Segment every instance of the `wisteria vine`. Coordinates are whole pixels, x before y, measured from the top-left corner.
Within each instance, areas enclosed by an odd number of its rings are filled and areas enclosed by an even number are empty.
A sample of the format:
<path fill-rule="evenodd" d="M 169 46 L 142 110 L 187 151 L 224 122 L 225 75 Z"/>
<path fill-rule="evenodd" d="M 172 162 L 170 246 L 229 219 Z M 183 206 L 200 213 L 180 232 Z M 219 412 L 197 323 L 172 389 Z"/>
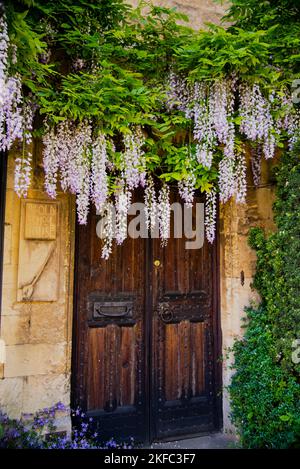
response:
<path fill-rule="evenodd" d="M 12 57 L 12 62 L 16 62 L 16 51 L 14 46 L 10 44 L 4 6 L 0 2 L 0 150 L 5 151 L 10 150 L 13 144 L 17 140 L 23 141 L 22 150 L 22 154 L 16 158 L 15 179 L 15 190 L 19 197 L 26 197 L 30 185 L 31 167 L 31 163 L 32 155 L 30 149 L 34 112 L 34 105 L 25 100 L 22 93 L 22 87 L 21 78 L 19 74 L 12 76 L 9 72 L 9 53 Z"/>
<path fill-rule="evenodd" d="M 190 123 L 189 148 L 184 171 L 178 181 L 178 192 L 185 206 L 193 207 L 195 191 L 200 187 L 198 176 L 199 168 L 206 171 L 217 170 L 218 176 L 206 189 L 205 229 L 208 242 L 214 242 L 215 236 L 217 198 L 224 204 L 234 196 L 238 203 L 245 203 L 247 192 L 246 155 L 246 142 L 250 143 L 251 153 L 250 158 L 254 184 L 259 185 L 261 160 L 274 158 L 278 141 L 284 136 L 291 149 L 300 133 L 300 116 L 288 92 L 265 92 L 258 83 L 248 83 L 234 75 L 207 81 L 192 81 L 172 69 L 165 84 L 165 95 L 160 104 L 170 113 L 181 112 Z M 90 120 L 73 120 L 64 116 L 56 123 L 44 118 L 43 151 L 43 164 L 45 175 L 45 190 L 50 198 L 56 198 L 58 191 L 68 191 L 76 197 L 78 223 L 87 224 L 91 204 L 95 205 L 96 213 L 105 217 L 102 257 L 108 259 L 113 247 L 113 239 L 119 246 L 127 238 L 127 221 L 133 193 L 138 188 L 142 188 L 144 192 L 146 226 L 151 233 L 158 232 L 163 246 L 167 244 L 170 233 L 171 208 L 170 201 L 170 190 L 166 182 L 162 183 L 153 161 L 165 156 L 151 154 L 147 140 L 149 136 L 147 125 L 140 125 L 138 120 L 116 135 L 104 130 L 101 123 Z M 12 72 L 11 64 L 17 60 L 16 46 L 10 43 L 6 18 L 3 7 L 0 2 L 0 150 L 8 152 L 16 141 L 21 150 L 15 160 L 15 190 L 19 197 L 27 197 L 32 171 L 32 141 L 33 123 L 36 107 L 33 96 L 24 91 L 21 75 Z M 79 57 L 73 65 L 74 72 L 86 69 L 86 63 Z"/>

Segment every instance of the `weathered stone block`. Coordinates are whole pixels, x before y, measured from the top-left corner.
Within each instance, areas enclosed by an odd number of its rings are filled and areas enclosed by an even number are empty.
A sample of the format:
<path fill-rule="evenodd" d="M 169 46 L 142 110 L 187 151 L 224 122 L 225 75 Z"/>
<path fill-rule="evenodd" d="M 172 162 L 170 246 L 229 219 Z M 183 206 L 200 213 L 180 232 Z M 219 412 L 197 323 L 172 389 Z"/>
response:
<path fill-rule="evenodd" d="M 2 281 L 3 287 L 10 288 L 15 290 L 16 284 L 16 265 L 14 265 L 10 263 L 5 265 L 5 274 L 3 277 L 3 283 Z"/>
<path fill-rule="evenodd" d="M 29 316 L 13 315 L 3 316 L 1 324 L 1 335 L 7 345 L 11 345 L 24 344 L 29 342 L 29 327 L 30 323 L 29 320 Z"/>
<path fill-rule="evenodd" d="M 31 310 L 30 335 L 29 343 L 48 343 L 52 344 L 64 342 L 66 339 L 66 324 L 67 320 L 64 306 L 58 306 L 57 304 L 47 303 L 39 303 L 37 304 L 33 304 Z"/>
<path fill-rule="evenodd" d="M 51 375 L 30 376 L 25 380 L 23 392 L 23 413 L 33 413 L 40 409 L 52 406 L 58 402 L 62 402 L 66 406 L 70 407 L 70 378 L 69 374 L 49 374 Z"/>
<path fill-rule="evenodd" d="M 24 378 L 19 377 L 17 378 L 8 378 L 0 380 L 0 406 L 1 410 L 7 413 L 10 417 L 15 418 L 19 418 L 21 413 L 23 402 L 23 390 Z"/>
<path fill-rule="evenodd" d="M 274 220 L 274 216 L 272 208 L 275 200 L 275 187 L 267 187 L 265 188 L 260 188 L 257 192 L 257 203 L 259 218 L 263 223 L 264 228 L 267 233 L 274 232 L 275 228 Z"/>
<path fill-rule="evenodd" d="M 252 303 L 256 303 L 259 302 L 259 297 L 256 291 L 251 290 L 251 286 L 252 278 L 245 278 L 244 282 L 244 286 L 242 286 L 239 278 L 223 278 L 222 281 L 221 306 L 222 316 L 223 344 L 225 345 L 227 341 L 231 341 L 232 337 L 241 335 L 241 318 L 245 316 L 244 309 Z"/>
<path fill-rule="evenodd" d="M 8 223 L 5 223 L 4 228 L 4 250 L 3 263 L 4 265 L 8 265 L 12 263 L 12 225 Z"/>
<path fill-rule="evenodd" d="M 15 304 L 16 298 L 16 290 L 15 285 L 8 284 L 3 284 L 2 306 L 1 314 L 1 318 L 2 318 L 7 315 L 14 315 L 21 314 L 21 309 L 23 308 L 18 307 L 17 308 Z"/>
<path fill-rule="evenodd" d="M 7 346 L 6 352 L 7 354 L 5 368 L 5 377 L 11 377 L 39 375 L 54 373 L 64 373 L 66 366 L 66 343 L 54 344 L 56 345 L 46 344 L 37 344 L 15 345 Z"/>

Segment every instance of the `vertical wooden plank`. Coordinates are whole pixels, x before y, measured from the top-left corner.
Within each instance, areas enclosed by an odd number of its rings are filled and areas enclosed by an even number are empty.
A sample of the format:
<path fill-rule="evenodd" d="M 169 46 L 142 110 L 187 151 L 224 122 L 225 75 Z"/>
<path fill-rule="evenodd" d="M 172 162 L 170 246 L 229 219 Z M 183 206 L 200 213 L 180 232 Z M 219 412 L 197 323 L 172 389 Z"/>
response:
<path fill-rule="evenodd" d="M 191 370 L 192 374 L 191 378 L 192 384 L 192 391 L 194 396 L 200 395 L 205 392 L 205 371 L 204 367 L 205 355 L 205 346 L 204 325 L 201 321 L 200 323 L 193 323 L 191 327 L 191 357 L 192 363 Z"/>
<path fill-rule="evenodd" d="M 180 384 L 181 396 L 187 398 L 189 391 L 189 380 L 191 363 L 190 362 L 190 325 L 189 321 L 185 320 L 180 323 L 178 327 L 179 339 L 180 361 Z"/>
<path fill-rule="evenodd" d="M 104 379 L 106 371 L 105 368 L 105 328 L 93 328 L 89 330 L 89 342 L 88 377 L 88 381 L 89 383 L 87 400 L 88 410 L 101 409 L 105 403 L 105 392 Z"/>
<path fill-rule="evenodd" d="M 120 401 L 119 403 L 121 406 L 126 405 L 133 405 L 135 397 L 135 331 L 130 327 L 122 327 L 121 330 L 120 360 L 119 366 L 120 374 Z"/>
<path fill-rule="evenodd" d="M 165 326 L 165 362 L 163 365 L 161 362 L 160 366 L 164 366 L 165 370 L 165 391 L 166 399 L 169 400 L 177 399 L 180 397 L 181 389 L 181 383 L 180 362 L 181 356 L 179 344 L 178 324 L 169 324 Z"/>
<path fill-rule="evenodd" d="M 119 402 L 120 384 L 120 377 L 118 365 L 120 360 L 118 358 L 120 350 L 120 328 L 114 324 L 111 324 L 106 327 L 106 349 L 105 354 L 107 358 L 106 375 L 105 381 L 106 387 L 105 391 L 106 397 L 106 407 L 111 411 L 115 409 Z"/>

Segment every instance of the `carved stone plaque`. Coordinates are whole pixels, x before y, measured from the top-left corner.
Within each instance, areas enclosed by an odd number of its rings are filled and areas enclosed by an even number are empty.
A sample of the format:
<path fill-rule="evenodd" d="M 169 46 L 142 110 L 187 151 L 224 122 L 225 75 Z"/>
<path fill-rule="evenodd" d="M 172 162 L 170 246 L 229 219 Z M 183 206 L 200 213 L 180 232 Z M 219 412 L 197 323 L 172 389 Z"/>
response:
<path fill-rule="evenodd" d="M 48 201 L 27 199 L 22 201 L 21 209 L 19 251 L 18 285 L 17 296 L 17 301 L 57 301 L 58 297 L 58 291 L 60 270 L 59 266 L 60 252 L 60 238 L 59 225 L 60 203 Z"/>
<path fill-rule="evenodd" d="M 57 204 L 49 202 L 27 202 L 25 210 L 25 239 L 32 240 L 56 240 L 57 220 Z"/>

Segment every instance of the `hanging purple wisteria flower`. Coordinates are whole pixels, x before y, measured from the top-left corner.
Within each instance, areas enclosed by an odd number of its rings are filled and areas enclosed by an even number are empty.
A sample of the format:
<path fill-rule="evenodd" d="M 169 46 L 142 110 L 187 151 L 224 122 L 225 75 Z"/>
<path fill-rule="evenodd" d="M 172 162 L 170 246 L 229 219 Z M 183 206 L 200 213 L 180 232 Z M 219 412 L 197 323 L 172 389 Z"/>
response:
<path fill-rule="evenodd" d="M 217 137 L 220 143 L 226 143 L 229 137 L 230 128 L 229 119 L 231 118 L 233 111 L 233 104 L 232 89 L 231 84 L 229 79 L 227 80 L 223 79 L 215 82 L 211 87 L 209 97 L 209 107 L 211 115 L 211 120 L 213 124 Z"/>
<path fill-rule="evenodd" d="M 202 165 L 208 169 L 210 169 L 212 164 L 213 158 L 213 151 L 209 149 L 206 143 L 201 143 L 203 144 L 197 144 L 196 147 L 196 157 L 198 162 Z"/>
<path fill-rule="evenodd" d="M 239 89 L 240 99 L 240 105 L 239 112 L 241 119 L 240 129 L 242 133 L 244 133 L 249 140 L 262 142 L 264 146 L 264 154 L 266 159 L 273 158 L 275 151 L 274 122 L 271 112 L 271 106 L 272 96 L 269 101 L 264 97 L 258 84 L 255 84 L 251 87 L 244 83 L 241 84 Z"/>
<path fill-rule="evenodd" d="M 144 211 L 145 209 L 145 217 L 147 229 L 154 233 L 158 224 L 158 206 L 157 201 L 154 184 L 152 177 L 148 176 L 146 184 L 144 200 L 145 204 Z"/>
<path fill-rule="evenodd" d="M 217 138 L 213 123 L 213 114 L 209 105 L 208 90 L 206 85 L 201 83 L 195 83 L 194 88 L 193 102 L 194 102 L 193 110 L 194 124 L 194 139 L 198 142 L 203 145 L 204 144 L 207 149 L 212 149 L 216 142 L 216 138 Z"/>
<path fill-rule="evenodd" d="M 92 148 L 92 163 L 91 167 L 92 171 L 91 178 L 91 198 L 95 205 L 97 212 L 100 213 L 106 201 L 108 194 L 108 183 L 106 170 L 107 154 L 106 140 L 104 135 L 101 133 L 93 143 Z"/>
<path fill-rule="evenodd" d="M 235 160 L 234 155 L 227 155 L 219 162 L 219 181 L 220 197 L 220 201 L 223 203 L 227 202 L 234 194 L 235 190 Z"/>
<path fill-rule="evenodd" d="M 104 224 L 103 231 L 103 244 L 101 257 L 106 260 L 108 259 L 112 251 L 112 247 L 113 241 L 115 234 L 114 226 L 115 222 L 115 211 L 112 202 L 107 202 L 103 209 Z"/>
<path fill-rule="evenodd" d="M 76 152 L 76 148 L 74 148 L 74 130 L 71 123 L 68 120 L 60 122 L 57 128 L 56 143 L 56 149 L 59 168 L 60 182 L 61 187 L 64 192 L 70 189 L 70 166 L 69 161 L 76 159 L 74 153 Z"/>
<path fill-rule="evenodd" d="M 165 184 L 164 184 L 159 194 L 158 205 L 159 213 L 158 211 L 159 217 L 159 230 L 161 242 L 162 247 L 166 245 L 170 236 L 170 231 L 171 209 L 169 197 L 169 187 Z"/>
<path fill-rule="evenodd" d="M 22 157 L 17 157 L 15 161 L 14 185 L 15 193 L 20 197 L 27 197 L 28 191 L 30 185 L 31 179 L 31 173 L 32 169 L 31 165 L 32 161 L 32 157 L 31 152 L 27 151 Z"/>
<path fill-rule="evenodd" d="M 117 191 L 115 195 L 116 222 L 116 232 L 115 236 L 117 245 L 121 245 L 127 237 L 127 221 L 128 211 L 130 207 L 131 203 L 131 193 L 127 187 L 125 186 L 123 181 L 121 181 L 120 186 Z"/>
<path fill-rule="evenodd" d="M 22 109 L 23 103 L 21 78 L 19 75 L 9 76 L 8 69 L 8 52 L 10 45 L 5 13 L 1 12 L 0 23 L 0 150 L 9 150 L 16 139 L 22 139 L 24 126 L 23 121 L 23 114 Z M 1 3 L 1 9 L 3 9 L 3 5 Z"/>
<path fill-rule="evenodd" d="M 193 205 L 196 180 L 196 179 L 195 175 L 193 173 L 189 173 L 185 178 L 178 182 L 178 187 L 179 193 L 184 202 L 187 207 L 192 207 Z"/>
<path fill-rule="evenodd" d="M 46 132 L 43 138 L 44 149 L 43 154 L 43 162 L 45 177 L 45 189 L 50 198 L 56 198 L 57 192 L 57 176 L 59 164 L 59 154 L 57 150 L 57 139 L 55 133 L 54 128 L 49 129 L 49 127 L 46 127 Z"/>
<path fill-rule="evenodd" d="M 215 239 L 216 231 L 216 225 L 217 205 L 217 201 L 216 190 L 213 188 L 210 192 L 206 194 L 205 211 L 205 229 L 206 237 L 209 243 L 213 243 Z"/>
<path fill-rule="evenodd" d="M 86 169 L 83 163 L 87 165 L 91 155 L 92 135 L 92 128 L 91 123 L 87 122 L 82 122 L 80 126 L 75 129 L 73 141 L 73 151 L 70 152 L 68 160 L 68 175 L 70 191 L 77 194 L 81 192 L 81 189 L 84 185 L 83 181 L 86 176 Z"/>
<path fill-rule="evenodd" d="M 19 197 L 27 197 L 28 190 L 30 186 L 31 179 L 32 165 L 32 157 L 31 150 L 30 146 L 32 142 L 32 134 L 34 107 L 28 102 L 23 105 L 23 142 L 22 157 L 17 157 L 15 163 L 14 186 L 15 191 Z"/>
<path fill-rule="evenodd" d="M 236 186 L 235 190 L 236 196 L 236 201 L 239 203 L 245 203 L 246 199 L 247 190 L 246 169 L 246 159 L 245 154 L 244 152 L 240 152 L 237 156 L 237 160 L 235 174 L 235 178 Z"/>
<path fill-rule="evenodd" d="M 87 224 L 87 219 L 89 210 L 90 202 L 90 162 L 87 156 L 86 158 L 81 161 L 81 166 L 79 174 L 81 184 L 77 192 L 76 201 L 77 209 L 78 223 L 83 225 Z"/>
<path fill-rule="evenodd" d="M 123 177 L 129 190 L 136 188 L 141 184 L 143 186 L 145 183 L 145 163 L 144 152 L 142 148 L 144 144 L 144 138 L 142 132 L 140 128 L 136 128 L 133 133 L 124 135 L 124 142 L 125 150 L 123 154 L 123 159 L 122 163 L 123 167 L 122 171 L 123 173 Z"/>
<path fill-rule="evenodd" d="M 283 118 L 277 120 L 277 128 L 282 129 L 287 132 L 288 138 L 288 142 L 289 150 L 293 150 L 295 143 L 299 140 L 300 136 L 300 112 L 299 108 L 295 107 L 293 101 L 293 96 L 287 93 L 283 96 L 281 104 L 281 108 L 285 108 L 285 114 Z"/>
<path fill-rule="evenodd" d="M 255 145 L 257 146 L 251 148 L 251 164 L 253 180 L 255 186 L 259 186 L 261 179 L 261 170 L 262 152 L 262 148 L 260 144 Z"/>
<path fill-rule="evenodd" d="M 0 80 L 1 80 L 5 81 L 6 73 L 8 58 L 8 53 L 9 41 L 8 30 L 6 20 L 6 16 L 4 11 L 4 7 L 2 2 L 0 2 Z"/>
<path fill-rule="evenodd" d="M 16 139 L 23 139 L 23 120 L 22 111 L 23 101 L 21 89 L 22 89 L 21 80 L 18 75 L 14 77 L 8 77 L 4 85 L 4 89 L 2 93 L 2 101 L 0 122 L 2 123 L 2 128 L 0 132 L 1 137 L 0 146 L 0 150 L 9 150 Z"/>
<path fill-rule="evenodd" d="M 167 90 L 167 102 L 166 100 L 167 109 L 170 111 L 176 108 L 185 113 L 186 117 L 189 118 L 191 117 L 192 111 L 190 104 L 192 100 L 192 90 L 190 86 L 185 78 L 176 74 L 173 70 L 169 74 L 166 86 Z"/>
<path fill-rule="evenodd" d="M 6 86 L 7 78 L 8 51 L 9 41 L 5 13 L 4 15 L 1 11 L 0 22 L 0 150 L 5 148 L 4 142 L 5 136 L 5 116 L 4 107 L 6 102 L 7 96 Z M 3 9 L 3 5 L 0 3 L 0 10 Z"/>

